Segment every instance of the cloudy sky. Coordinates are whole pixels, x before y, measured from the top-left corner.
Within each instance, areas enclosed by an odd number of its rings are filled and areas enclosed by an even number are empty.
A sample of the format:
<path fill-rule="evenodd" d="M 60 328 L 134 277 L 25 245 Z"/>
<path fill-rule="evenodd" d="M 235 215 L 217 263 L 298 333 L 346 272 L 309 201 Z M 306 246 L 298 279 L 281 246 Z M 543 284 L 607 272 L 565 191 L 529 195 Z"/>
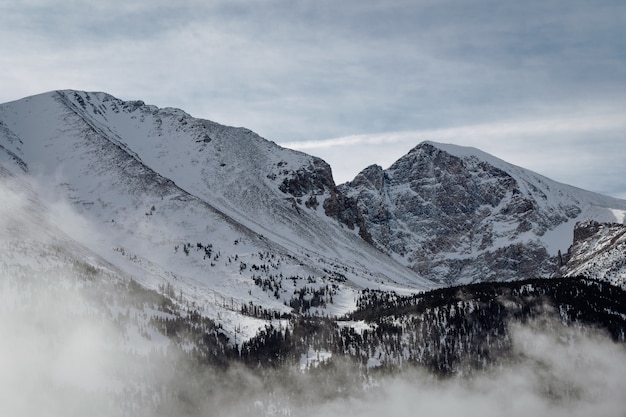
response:
<path fill-rule="evenodd" d="M 123 99 L 140 99 L 151 104 L 181 108 L 192 115 L 235 126 L 245 126 L 282 145 L 323 157 L 331 164 L 338 183 L 350 179 L 365 166 L 375 163 L 386 167 L 424 139 L 475 147 L 563 182 L 626 199 L 626 3 L 622 0 L 382 0 L 209 0 L 0 0 L 0 103 L 47 91 L 66 88 L 107 92 Z"/>

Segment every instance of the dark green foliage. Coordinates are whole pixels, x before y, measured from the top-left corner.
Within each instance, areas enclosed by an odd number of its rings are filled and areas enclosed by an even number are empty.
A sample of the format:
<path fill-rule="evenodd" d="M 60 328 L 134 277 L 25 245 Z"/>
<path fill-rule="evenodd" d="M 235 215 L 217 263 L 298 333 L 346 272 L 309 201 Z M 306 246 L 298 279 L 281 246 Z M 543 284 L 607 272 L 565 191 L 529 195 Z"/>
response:
<path fill-rule="evenodd" d="M 371 361 L 381 369 L 398 369 L 408 366 L 423 366 L 440 375 L 483 370 L 505 360 L 511 352 L 512 344 L 509 327 L 511 323 L 524 323 L 539 319 L 604 329 L 615 341 L 624 342 L 626 325 L 626 293 L 617 287 L 583 278 L 562 278 L 558 279 L 532 279 L 523 281 L 482 283 L 441 289 L 411 296 L 399 296 L 394 293 L 364 290 L 357 303 L 358 309 L 340 321 L 322 317 L 282 315 L 282 320 L 271 322 L 255 337 L 237 345 L 227 339 L 217 324 L 192 310 L 166 318 L 152 318 L 152 325 L 179 343 L 190 342 L 195 346 L 193 356 L 204 363 L 225 366 L 233 360 L 255 367 L 273 367 L 297 364 L 301 356 L 310 349 L 332 353 L 333 358 L 352 357 L 367 374 L 366 364 Z M 278 314 L 251 304 L 242 306 L 242 314 L 270 320 L 279 320 Z M 316 292 L 303 287 L 299 294 L 301 299 L 312 305 Z M 362 319 L 371 326 L 356 332 L 349 322 Z M 156 295 L 153 304 L 162 304 L 164 312 L 173 310 Z M 292 300 L 294 310 L 307 310 Z M 302 294 L 315 295 L 307 300 Z"/>
<path fill-rule="evenodd" d="M 304 315 L 290 315 L 279 318 L 258 306 L 245 306 L 244 314 L 267 318 L 268 325 L 254 337 L 246 341 L 229 340 L 219 324 L 203 316 L 192 307 L 184 308 L 164 295 L 146 289 L 131 281 L 127 287 L 131 299 L 162 312 L 149 320 L 150 325 L 165 334 L 172 342 L 167 352 L 153 352 L 150 362 L 159 363 L 159 374 L 146 382 L 160 395 L 145 408 L 163 416 L 173 409 L 184 415 L 218 415 L 223 404 L 239 404 L 242 397 L 246 398 L 242 415 L 258 415 L 258 410 L 253 407 L 255 397 L 265 403 L 270 392 L 276 401 L 280 398 L 297 398 L 300 406 L 314 409 L 318 401 L 363 394 L 362 387 L 371 381 L 415 367 L 429 370 L 435 378 L 486 371 L 495 366 L 516 360 L 510 325 L 545 321 L 573 326 L 590 326 L 604 330 L 616 341 L 623 343 L 626 326 L 626 293 L 617 287 L 583 278 L 566 278 L 484 283 L 440 289 L 408 297 L 386 292 L 364 290 L 358 300 L 358 309 L 341 320 Z M 324 352 L 330 359 L 322 360 L 301 371 L 301 357 L 311 351 Z M 357 331 L 353 324 L 356 320 L 368 323 Z"/>
<path fill-rule="evenodd" d="M 556 279 L 531 279 L 522 281 L 481 283 L 440 289 L 408 297 L 400 297 L 393 293 L 364 290 L 358 301 L 359 308 L 346 318 L 353 320 L 364 320 L 375 325 L 376 329 L 361 345 L 361 350 L 375 351 L 384 348 L 386 360 L 398 367 L 406 362 L 424 365 L 438 373 L 447 374 L 484 368 L 506 359 L 512 348 L 508 325 L 513 322 L 525 323 L 537 319 L 561 321 L 565 324 L 592 326 L 607 331 L 615 341 L 625 342 L 626 316 L 626 293 L 617 287 L 584 278 L 560 278 Z M 400 334 L 407 335 L 401 340 Z"/>

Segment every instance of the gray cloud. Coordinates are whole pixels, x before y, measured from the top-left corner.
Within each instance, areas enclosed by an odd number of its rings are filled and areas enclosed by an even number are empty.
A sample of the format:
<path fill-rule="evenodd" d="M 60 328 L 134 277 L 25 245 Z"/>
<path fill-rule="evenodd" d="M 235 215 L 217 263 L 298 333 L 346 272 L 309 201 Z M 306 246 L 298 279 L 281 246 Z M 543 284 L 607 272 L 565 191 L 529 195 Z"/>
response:
<path fill-rule="evenodd" d="M 578 112 L 559 117 L 507 120 L 494 123 L 476 124 L 448 128 L 347 136 L 317 141 L 288 142 L 283 145 L 320 156 L 331 164 L 337 182 L 348 181 L 369 164 L 377 164 L 386 168 L 420 142 L 426 140 L 475 147 L 511 163 L 533 170 L 552 179 L 593 191 L 622 198 L 626 197 L 626 188 L 622 180 L 626 173 L 623 164 L 623 156 L 626 152 L 626 143 L 623 139 L 626 123 L 621 114 L 608 109 L 588 107 Z"/>
<path fill-rule="evenodd" d="M 503 123 L 509 120 L 557 119 L 601 109 L 613 114 L 626 110 L 626 38 L 625 33 L 626 5 L 618 1 L 562 1 L 503 2 L 494 0 L 458 1 L 375 1 L 313 2 L 276 0 L 203 2 L 195 0 L 177 2 L 128 0 L 107 2 L 30 0 L 0 4 L 0 65 L 3 69 L 0 93 L 1 102 L 49 90 L 63 88 L 105 91 L 125 99 L 139 99 L 161 106 L 180 107 L 195 116 L 249 128 L 278 143 L 404 131 L 418 131 Z M 583 131 L 589 145 L 607 139 L 605 129 Z M 611 138 L 623 138 L 624 129 L 611 131 Z M 523 144 L 522 138 L 503 138 L 499 140 Z"/>

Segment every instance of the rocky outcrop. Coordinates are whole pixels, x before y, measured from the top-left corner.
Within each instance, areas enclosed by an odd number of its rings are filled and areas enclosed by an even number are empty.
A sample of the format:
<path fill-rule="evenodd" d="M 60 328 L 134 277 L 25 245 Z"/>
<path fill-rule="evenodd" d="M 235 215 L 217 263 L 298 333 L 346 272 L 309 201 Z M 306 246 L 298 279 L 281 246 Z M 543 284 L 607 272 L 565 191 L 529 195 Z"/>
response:
<path fill-rule="evenodd" d="M 351 229 L 357 227 L 359 231 L 359 236 L 372 245 L 373 241 L 372 238 L 367 229 L 364 216 L 362 214 L 359 210 L 355 198 L 347 197 L 335 187 L 331 192 L 330 197 L 325 200 L 323 205 L 326 215 L 330 217 L 335 218 L 342 223 L 347 225 Z"/>
<path fill-rule="evenodd" d="M 420 144 L 386 170 L 376 165 L 369 166 L 356 176 L 354 180 L 340 186 L 342 192 L 355 199 L 365 221 L 365 226 L 378 246 L 404 260 L 409 267 L 428 278 L 448 283 L 531 277 L 551 274 L 558 266 L 558 253 L 549 253 L 547 246 L 542 240 L 545 234 L 582 213 L 580 201 L 557 188 L 558 184 L 525 170 L 505 163 L 479 151 L 458 147 L 450 149 L 430 142 Z"/>
<path fill-rule="evenodd" d="M 318 197 L 324 198 L 322 206 L 326 215 L 337 220 L 352 230 L 357 226 L 360 236 L 366 241 L 372 244 L 372 239 L 367 230 L 364 217 L 357 207 L 356 200 L 345 195 L 335 185 L 330 165 L 321 159 L 314 157 L 309 165 L 293 171 L 283 170 L 285 177 L 279 186 L 279 190 L 294 197 L 297 205 L 303 204 L 308 208 L 316 209 L 319 204 Z M 281 166 L 279 161 L 277 167 Z"/>
<path fill-rule="evenodd" d="M 330 189 L 335 188 L 335 184 L 332 175 L 331 168 L 326 162 L 319 158 L 312 158 L 311 162 L 308 166 L 304 166 L 292 171 L 284 171 L 283 173 L 287 175 L 279 186 L 279 189 L 283 192 L 297 198 L 301 198 L 308 195 L 319 195 Z M 280 162 L 276 165 L 280 168 L 283 164 Z"/>
<path fill-rule="evenodd" d="M 602 224 L 596 221 L 591 220 L 587 220 L 582 222 L 579 222 L 575 225 L 573 235 L 573 245 L 579 245 L 588 239 L 595 235 L 602 229 L 606 227 L 611 227 L 608 225 Z"/>
<path fill-rule="evenodd" d="M 591 220 L 582 221 L 575 225 L 573 242 L 568 251 L 562 266 L 559 271 L 559 275 L 570 276 L 582 276 L 608 282 L 626 289 L 626 226 L 618 223 L 602 223 Z"/>

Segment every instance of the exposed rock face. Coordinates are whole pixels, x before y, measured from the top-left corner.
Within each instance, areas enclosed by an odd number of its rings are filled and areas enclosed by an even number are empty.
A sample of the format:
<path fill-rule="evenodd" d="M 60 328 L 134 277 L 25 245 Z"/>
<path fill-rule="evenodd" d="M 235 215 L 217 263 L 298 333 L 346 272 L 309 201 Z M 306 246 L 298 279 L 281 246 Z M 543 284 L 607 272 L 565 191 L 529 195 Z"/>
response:
<path fill-rule="evenodd" d="M 560 269 L 560 273 L 566 276 L 576 276 L 580 275 L 608 282 L 626 289 L 626 226 L 618 223 L 601 223 L 591 220 L 587 220 L 576 224 L 574 231 L 574 240 L 568 251 L 564 266 Z"/>
<path fill-rule="evenodd" d="M 359 235 L 366 241 L 371 244 L 373 243 L 372 238 L 367 229 L 364 216 L 362 214 L 358 209 L 355 198 L 347 197 L 336 188 L 335 188 L 328 199 L 325 200 L 324 205 L 325 212 L 329 217 L 333 217 L 337 219 L 342 223 L 346 224 L 351 230 L 354 226 L 358 227 Z"/>
<path fill-rule="evenodd" d="M 590 220 L 586 220 L 588 221 L 578 222 L 575 226 L 574 230 L 573 245 L 579 245 L 596 234 L 602 229 L 606 227 L 611 227 L 608 225 L 602 224 L 596 221 Z"/>
<path fill-rule="evenodd" d="M 358 209 L 355 199 L 347 197 L 336 187 L 332 174 L 331 167 L 326 162 L 319 158 L 313 157 L 311 164 L 293 171 L 284 170 L 282 174 L 286 176 L 279 187 L 281 191 L 294 197 L 297 204 L 302 204 L 302 197 L 307 199 L 303 202 L 307 208 L 315 208 L 319 205 L 318 196 L 325 196 L 323 207 L 326 215 L 337 220 L 352 229 L 358 227 L 360 236 L 368 242 L 372 243 L 371 237 L 367 230 L 364 217 Z"/>
<path fill-rule="evenodd" d="M 335 187 L 330 167 L 326 162 L 319 158 L 314 157 L 309 165 L 290 172 L 288 170 L 284 173 L 290 176 L 286 176 L 278 188 L 283 192 L 298 198 L 311 194 L 316 195 L 322 194 L 327 190 Z M 276 166 L 281 167 L 281 161 Z"/>
<path fill-rule="evenodd" d="M 388 252 L 403 259 L 409 267 L 426 277 L 448 283 L 483 280 L 519 278 L 551 274 L 558 266 L 557 252 L 549 253 L 547 243 L 542 241 L 545 235 L 560 225 L 581 216 L 582 204 L 575 196 L 566 194 L 559 184 L 475 150 L 423 142 L 386 170 L 374 165 L 365 169 L 352 181 L 339 187 L 343 192 L 357 200 L 358 207 L 365 219 L 365 224 L 375 243 Z M 561 249 L 568 247 L 565 241 Z"/>

